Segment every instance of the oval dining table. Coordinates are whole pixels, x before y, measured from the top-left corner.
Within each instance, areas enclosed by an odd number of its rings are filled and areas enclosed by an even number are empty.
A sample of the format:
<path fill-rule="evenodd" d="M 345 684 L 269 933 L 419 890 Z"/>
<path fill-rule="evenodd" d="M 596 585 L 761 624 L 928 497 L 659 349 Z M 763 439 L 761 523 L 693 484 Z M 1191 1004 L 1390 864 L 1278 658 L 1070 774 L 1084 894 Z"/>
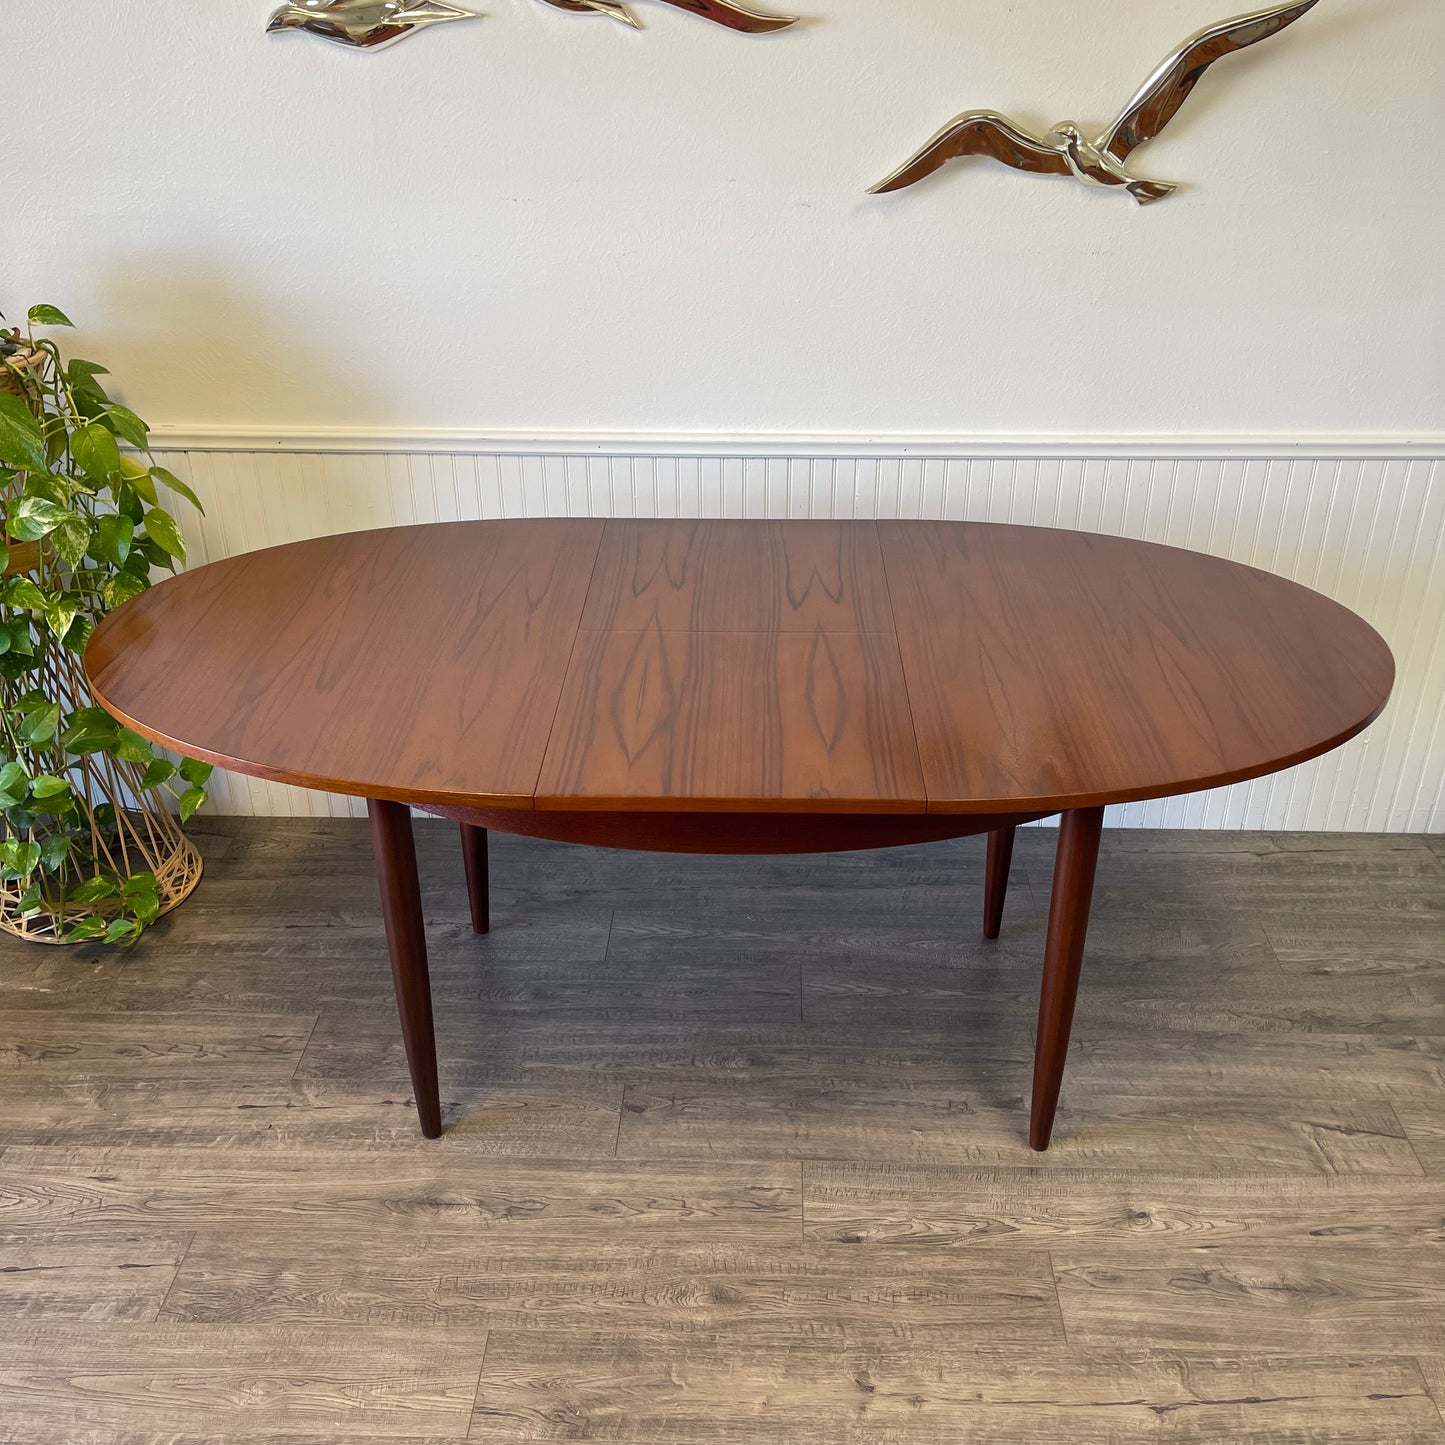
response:
<path fill-rule="evenodd" d="M 84 661 L 95 696 L 115 716 L 156 743 L 247 775 L 366 799 L 396 995 L 422 1133 L 437 1138 L 442 1126 L 425 935 L 412 826 L 412 808 L 460 821 L 474 926 L 487 931 L 487 830 L 595 846 L 665 852 L 764 855 L 872 849 L 987 834 L 984 935 L 999 935 L 1016 827 L 1062 814 L 1042 970 L 1029 1139 L 1041 1151 L 1051 1139 L 1077 996 L 1105 807 L 1251 780 L 1320 756 L 1361 732 L 1385 707 L 1395 676 L 1390 649 L 1365 621 L 1322 595 L 1266 572 L 1177 548 L 1079 532 L 987 523 L 573 519 L 459 522 L 335 535 L 244 554 L 168 579 L 116 610 L 94 631 Z"/>

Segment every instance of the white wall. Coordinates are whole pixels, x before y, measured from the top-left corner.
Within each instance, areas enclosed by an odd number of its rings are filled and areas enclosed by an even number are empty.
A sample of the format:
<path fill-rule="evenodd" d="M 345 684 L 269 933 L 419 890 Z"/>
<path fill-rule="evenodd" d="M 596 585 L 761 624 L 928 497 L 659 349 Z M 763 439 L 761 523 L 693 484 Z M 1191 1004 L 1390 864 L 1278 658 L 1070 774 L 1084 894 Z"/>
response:
<path fill-rule="evenodd" d="M 50 300 L 83 322 L 75 344 L 106 364 L 211 505 L 192 533 L 200 560 L 298 536 L 398 521 L 529 514 L 967 516 L 1077 526 L 1171 541 L 1262 565 L 1326 590 L 1380 626 L 1403 664 L 1396 704 L 1362 740 L 1308 768 L 1221 794 L 1121 810 L 1115 821 L 1174 825 L 1445 830 L 1445 191 L 1445 5 L 1438 0 L 1327 0 L 1288 33 L 1217 68 L 1139 168 L 1189 185 L 1154 209 L 978 162 L 891 199 L 862 193 L 959 109 L 993 105 L 1039 125 L 1067 117 L 1102 126 L 1168 47 L 1251 0 L 801 0 L 812 21 L 770 38 L 739 37 L 648 0 L 635 0 L 643 33 L 527 0 L 470 0 L 487 14 L 368 56 L 262 30 L 272 0 L 0 1 L 0 57 L 38 102 L 12 104 L 0 165 L 5 224 L 0 310 Z M 220 780 L 221 805 L 241 811 L 348 811 L 350 803 L 239 780 Z"/>
<path fill-rule="evenodd" d="M 1218 67 L 1164 137 L 1136 156 L 1141 167 L 1189 189 L 1146 212 L 1119 198 L 977 162 L 894 198 L 863 193 L 959 109 L 993 105 L 1039 125 L 1067 117 L 1102 126 L 1173 43 L 1253 0 L 802 0 L 811 22 L 769 37 L 742 37 L 650 0 L 636 0 L 644 32 L 526 0 L 470 0 L 487 18 L 438 28 L 384 52 L 359 55 L 304 36 L 262 33 L 271 0 L 11 1 L 0 6 L 0 53 L 14 82 L 0 170 L 6 217 L 0 308 L 40 298 L 72 310 L 153 423 L 191 428 L 459 428 L 522 433 L 1035 434 L 1439 438 L 1445 307 L 1445 6 L 1438 0 L 1325 0 L 1289 32 Z"/>

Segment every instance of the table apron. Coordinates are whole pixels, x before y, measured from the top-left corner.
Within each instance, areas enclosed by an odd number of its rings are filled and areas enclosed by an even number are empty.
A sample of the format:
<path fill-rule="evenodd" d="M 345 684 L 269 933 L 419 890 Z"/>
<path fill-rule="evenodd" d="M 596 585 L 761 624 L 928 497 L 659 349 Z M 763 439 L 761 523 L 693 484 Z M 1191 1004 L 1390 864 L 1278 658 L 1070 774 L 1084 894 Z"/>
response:
<path fill-rule="evenodd" d="M 488 830 L 574 844 L 646 852 L 722 855 L 779 855 L 858 851 L 911 845 L 979 835 L 1038 821 L 1050 813 L 966 814 L 898 814 L 570 811 L 545 809 L 477 809 L 422 805 L 423 811 Z"/>

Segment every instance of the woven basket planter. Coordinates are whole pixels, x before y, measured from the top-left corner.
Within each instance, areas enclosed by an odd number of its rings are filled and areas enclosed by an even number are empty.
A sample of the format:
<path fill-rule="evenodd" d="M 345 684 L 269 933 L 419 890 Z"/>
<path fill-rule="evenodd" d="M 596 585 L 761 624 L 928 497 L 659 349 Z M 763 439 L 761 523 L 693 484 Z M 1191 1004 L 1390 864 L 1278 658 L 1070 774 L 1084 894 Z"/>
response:
<path fill-rule="evenodd" d="M 175 817 L 154 794 L 141 789 L 143 768 L 101 752 L 77 759 L 71 775 L 83 814 L 88 818 L 95 856 L 122 877 L 146 871 L 155 873 L 161 914 L 171 911 L 193 892 L 202 875 L 202 859 Z M 20 898 L 26 886 L 18 880 L 0 883 L 0 931 L 35 943 L 60 944 L 66 930 L 87 917 L 113 917 L 117 906 L 112 899 L 85 905 L 61 904 L 58 879 L 43 879 L 48 910 L 24 918 L 19 914 Z M 67 713 L 95 704 L 78 657 L 66 648 L 47 647 L 35 683 Z M 6 366 L 0 366 L 0 392 L 26 397 L 24 380 L 5 367 L 23 372 L 44 360 L 41 352 L 19 352 L 6 358 Z M 36 571 L 44 563 L 43 543 L 12 543 L 6 574 Z M 95 821 L 96 807 L 109 803 L 117 821 L 113 834 L 102 831 Z M 82 879 L 65 879 L 73 889 Z M 0 492 L 0 503 L 9 498 Z"/>

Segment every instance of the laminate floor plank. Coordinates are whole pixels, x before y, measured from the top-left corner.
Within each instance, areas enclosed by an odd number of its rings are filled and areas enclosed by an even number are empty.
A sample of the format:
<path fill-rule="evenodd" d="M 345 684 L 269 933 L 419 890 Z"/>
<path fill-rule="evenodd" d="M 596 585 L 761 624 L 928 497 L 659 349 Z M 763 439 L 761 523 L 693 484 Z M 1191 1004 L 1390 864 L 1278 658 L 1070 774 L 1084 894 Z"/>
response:
<path fill-rule="evenodd" d="M 1204 1441 L 1251 1445 L 1438 1445 L 1445 1435 L 1415 1362 L 1408 1357 L 1177 1355 L 1050 1346 L 1030 1347 L 831 1343 L 806 1340 L 751 1343 L 734 1335 L 494 1333 L 478 1390 L 471 1439 L 485 1442 L 608 1439 L 643 1445 L 750 1445 L 773 1440 L 844 1442 L 850 1445 L 994 1445 L 1001 1440 L 1043 1445 L 1196 1445 Z"/>
<path fill-rule="evenodd" d="M 770 897 L 760 889 L 751 901 L 717 894 L 667 909 L 634 905 L 615 908 L 608 959 L 661 960 L 688 952 L 743 952 L 780 954 L 796 961 L 847 954 L 880 960 L 918 958 L 952 959 L 972 947 L 981 927 L 982 894 L 972 906 L 954 890 L 930 888 L 879 890 L 877 899 L 860 898 L 841 884 L 835 891 L 800 898 Z"/>
<path fill-rule="evenodd" d="M 530 1024 L 549 1018 L 694 1020 L 795 1022 L 801 1013 L 801 983 L 797 964 L 741 953 L 693 955 L 658 964 L 622 958 L 587 960 L 565 955 L 509 957 L 478 945 L 468 922 L 465 946 L 434 948 L 430 970 L 435 1008 L 455 1023 L 470 1019 L 481 1029 L 511 1017 Z M 292 973 L 266 967 L 256 956 L 218 949 L 214 960 L 198 956 L 128 973 L 112 997 L 112 1005 L 122 1012 L 179 1011 L 187 1007 L 242 1013 L 311 1008 L 319 1014 L 371 1018 L 394 1011 L 386 958 L 333 956 L 316 960 L 312 967 Z"/>
<path fill-rule="evenodd" d="M 1005 1248 L 925 1261 L 890 1260 L 885 1270 L 858 1270 L 856 1252 L 845 1247 L 799 1250 L 796 1236 L 786 1249 L 700 1247 L 678 1252 L 631 1248 L 571 1247 L 563 1238 L 494 1250 L 489 1238 L 403 1229 L 346 1230 L 319 1239 L 314 1229 L 200 1231 L 162 1311 L 164 1319 L 185 1323 L 427 1325 L 478 1329 L 739 1331 L 744 1337 L 807 1338 L 823 1334 L 839 1339 L 941 1338 L 949 1341 L 1058 1342 L 1064 1337 L 1047 1253 Z"/>
<path fill-rule="evenodd" d="M 1266 1109 L 1253 1096 L 1117 1095 L 1075 1087 L 1060 1110 L 1054 1145 L 1034 1162 L 1019 1157 L 1020 1094 L 990 1093 L 914 1080 L 872 1080 L 828 1074 L 784 1083 L 766 1075 L 754 1079 L 654 1078 L 627 1089 L 618 1139 L 618 1157 L 640 1159 L 724 1157 L 750 1150 L 756 1158 L 868 1162 L 886 1156 L 901 1161 L 1030 1167 L 1038 1169 L 1143 1167 L 1178 1172 L 1322 1172 L 1417 1178 L 1424 1172 L 1398 1118 L 1388 1104 L 1274 1097 Z"/>
<path fill-rule="evenodd" d="M 55 1008 L 63 994 L 66 1007 L 95 1009 L 103 1006 L 124 966 L 123 957 L 112 951 L 105 952 L 77 946 L 73 949 L 38 947 L 23 955 L 12 956 L 7 953 L 4 967 L 0 967 L 0 1014 L 25 1009 L 47 1010 Z"/>
<path fill-rule="evenodd" d="M 144 1321 L 155 1320 L 176 1278 L 177 1270 L 193 1238 L 190 1233 L 129 1232 L 111 1227 L 0 1234 L 0 1329 L 13 1329 L 15 1321 Z M 15 1227 L 14 1209 L 6 1209 L 0 1217 L 0 1231 Z"/>
<path fill-rule="evenodd" d="M 1445 1036 L 1445 972 L 1437 979 L 1402 978 L 1392 975 L 1284 975 L 1264 938 L 1249 946 L 1237 939 L 1232 953 L 1224 942 L 1206 969 L 1196 959 L 1132 954 L 1110 946 L 1107 936 L 1099 949 L 1091 951 L 1077 1013 L 1082 1023 L 1107 1027 L 1225 1033 L 1397 1033 L 1403 1029 Z M 809 1022 L 856 1026 L 870 1023 L 936 1025 L 1001 1014 L 1028 1019 L 1037 1006 L 1037 969 L 1009 967 L 1019 956 L 1012 950 L 1005 961 L 978 955 L 938 963 L 903 961 L 881 969 L 875 958 L 846 955 L 803 965 L 803 1015 Z"/>
<path fill-rule="evenodd" d="M 1097 1246 L 1110 1253 L 1136 1248 L 1143 1255 L 1178 1246 L 1209 1248 L 1362 1245 L 1445 1245 L 1445 1204 L 1438 1181 L 1327 1174 L 1222 1174 L 1218 1177 L 1125 1170 L 968 1168 L 890 1163 L 805 1163 L 808 1240 L 857 1246 L 865 1257 L 878 1250 L 924 1255 L 1008 1244 L 1034 1248 Z"/>
<path fill-rule="evenodd" d="M 418 1138 L 364 820 L 198 819 L 207 872 L 198 895 L 126 953 L 0 946 L 0 1445 L 440 1445 L 443 1440 L 603 1440 L 626 1445 L 1445 1445 L 1445 844 L 1417 837 L 1109 831 L 1055 1147 L 1032 1155 L 1024 1139 L 1037 989 L 1057 831 L 1020 829 L 1002 939 L 981 940 L 983 839 L 882 852 L 778 859 L 659 857 L 492 837 L 493 934 L 471 933 L 455 825 L 417 822 L 448 1132 L 432 1144 Z"/>
<path fill-rule="evenodd" d="M 486 1344 L 484 1333 L 418 1327 L 373 1329 L 78 1324 L 13 1326 L 0 1337 L 0 1417 L 38 1430 L 111 1431 L 217 1440 L 264 1431 L 294 1431 L 325 1439 L 430 1435 L 465 1439 Z"/>
<path fill-rule="evenodd" d="M 1439 1102 L 1416 1105 L 1400 1105 L 1395 1109 L 1407 1137 L 1428 1176 L 1437 1179 L 1445 1179 L 1445 1109 Z"/>
<path fill-rule="evenodd" d="M 1445 1353 L 1421 1353 L 1416 1357 L 1428 1390 L 1442 1414 L 1445 1418 Z"/>
<path fill-rule="evenodd" d="M 1425 846 L 1374 846 L 1375 840 L 1355 840 L 1355 846 L 1315 851 L 1283 848 L 1265 852 L 1193 853 L 1123 849 L 1107 844 L 1101 851 L 1094 905 L 1095 917 L 1103 919 L 1117 909 L 1133 917 L 1216 918 L 1245 915 L 1285 922 L 1320 911 L 1384 911 L 1381 899 L 1423 899 L 1427 889 L 1440 887 L 1440 858 Z M 1032 857 L 1024 864 L 1034 894 L 1046 897 L 1053 860 Z"/>
<path fill-rule="evenodd" d="M 1069 1062 L 1071 1088 L 1153 1093 L 1169 1097 L 1225 1092 L 1267 1103 L 1283 1098 L 1337 1099 L 1343 1102 L 1437 1103 L 1445 1099 L 1445 1059 L 1438 1036 L 1403 1031 L 1362 1034 L 1316 1032 L 1227 1034 L 1161 1029 L 1124 1032 L 1084 1018 L 1076 1029 Z"/>
<path fill-rule="evenodd" d="M 168 1231 L 309 1228 L 334 1236 L 350 1231 L 414 1233 L 425 1240 L 454 1232 L 494 1252 L 565 1239 L 569 1247 L 614 1250 L 793 1246 L 800 1238 L 801 1204 L 799 1168 L 792 1164 L 696 1163 L 643 1167 L 633 1164 L 416 1155 L 415 1150 L 360 1153 L 345 1147 L 281 1160 L 274 1151 L 131 1147 L 108 1149 L 15 1146 L 0 1163 L 0 1172 L 15 1182 L 5 1192 L 0 1229 L 156 1229 Z"/>
<path fill-rule="evenodd" d="M 416 1144 L 415 1114 L 409 1082 L 381 1077 L 371 1081 L 303 1081 L 272 1086 L 208 1084 L 204 1079 L 177 1084 L 146 1080 L 135 1083 L 52 1082 L 6 1090 L 0 1113 L 0 1140 L 11 1144 L 265 1149 L 282 1154 L 334 1149 L 414 1151 Z M 443 1092 L 444 1115 L 451 1126 L 445 1146 L 451 1154 L 586 1159 L 613 1157 L 623 1085 L 536 1072 L 507 1081 L 467 1082 Z"/>
<path fill-rule="evenodd" d="M 316 1015 L 233 1015 L 196 1012 L 123 1017 L 113 1012 L 29 1009 L 0 1012 L 0 1080 L 123 1076 L 127 1079 L 201 1077 L 213 1083 L 221 1079 L 264 1085 L 287 1081 L 295 1071 L 316 1023 Z"/>
<path fill-rule="evenodd" d="M 1365 1249 L 1344 1245 L 1265 1251 L 1233 1246 L 1205 1249 L 1162 1247 L 1148 1253 L 1062 1247 L 1051 1251 L 1069 1340 L 1084 1345 L 1117 1345 L 1146 1335 L 1155 1347 L 1291 1352 L 1305 1349 L 1445 1354 L 1445 1246 L 1374 1245 Z"/>
<path fill-rule="evenodd" d="M 1353 978 L 1379 974 L 1404 975 L 1411 981 L 1420 976 L 1426 983 L 1445 978 L 1445 930 L 1407 914 L 1366 911 L 1345 912 L 1331 910 L 1283 921 L 1270 918 L 1261 925 L 1281 966 L 1290 976 L 1335 975 Z"/>

